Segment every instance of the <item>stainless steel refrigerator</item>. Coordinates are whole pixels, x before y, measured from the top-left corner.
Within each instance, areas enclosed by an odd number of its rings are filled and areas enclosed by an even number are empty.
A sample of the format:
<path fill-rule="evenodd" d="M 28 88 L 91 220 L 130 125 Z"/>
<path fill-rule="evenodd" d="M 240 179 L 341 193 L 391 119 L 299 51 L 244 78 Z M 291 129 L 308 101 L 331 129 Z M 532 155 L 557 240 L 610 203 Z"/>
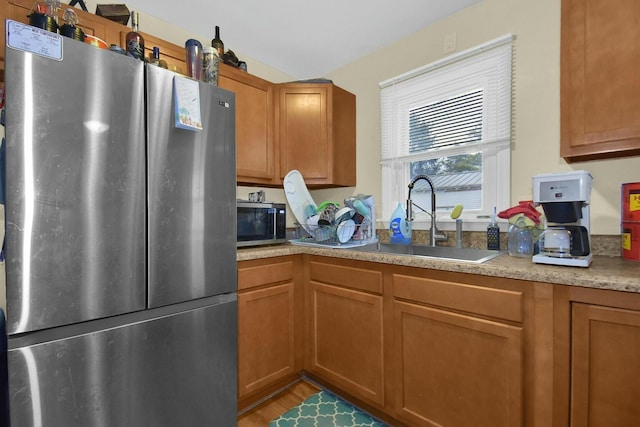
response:
<path fill-rule="evenodd" d="M 202 131 L 176 128 L 176 73 L 66 38 L 61 40 L 62 60 L 6 46 L 6 322 L 7 345 L 6 358 L 8 384 L 4 385 L 11 427 L 46 426 L 236 426 L 236 393 L 237 351 L 235 121 L 234 94 L 198 81 Z"/>

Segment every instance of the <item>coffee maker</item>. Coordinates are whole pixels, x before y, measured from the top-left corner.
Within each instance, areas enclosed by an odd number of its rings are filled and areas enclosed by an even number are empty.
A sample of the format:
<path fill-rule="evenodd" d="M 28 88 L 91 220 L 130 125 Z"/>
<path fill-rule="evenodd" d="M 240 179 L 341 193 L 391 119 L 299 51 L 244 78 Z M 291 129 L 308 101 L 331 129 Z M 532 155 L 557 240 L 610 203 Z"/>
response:
<path fill-rule="evenodd" d="M 574 171 L 570 172 L 537 175 L 532 177 L 534 204 L 542 206 L 546 217 L 546 226 L 539 238 L 539 252 L 531 259 L 536 263 L 584 267 L 588 267 L 593 259 L 590 249 L 590 196 L 593 178 L 588 171 Z"/>

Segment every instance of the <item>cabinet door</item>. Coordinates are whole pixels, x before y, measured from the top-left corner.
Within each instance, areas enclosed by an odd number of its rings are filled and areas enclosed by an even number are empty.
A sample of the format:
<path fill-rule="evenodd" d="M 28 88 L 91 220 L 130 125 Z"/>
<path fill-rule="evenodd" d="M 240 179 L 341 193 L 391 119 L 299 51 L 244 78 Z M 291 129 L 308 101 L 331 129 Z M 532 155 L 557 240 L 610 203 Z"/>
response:
<path fill-rule="evenodd" d="M 355 96 L 341 88 L 331 84 L 290 83 L 279 85 L 277 118 L 280 155 L 280 177 L 282 178 L 293 169 L 300 171 L 307 185 L 312 188 L 347 186 L 356 186 L 356 136 L 355 127 L 356 115 Z"/>
<path fill-rule="evenodd" d="M 299 87 L 281 86 L 279 93 L 279 139 L 281 154 L 282 178 L 291 170 L 298 169 L 307 181 L 316 180 L 328 180 L 330 176 L 329 165 L 330 145 L 327 125 L 328 121 L 330 96 L 329 85 L 323 86 L 303 86 Z"/>
<path fill-rule="evenodd" d="M 240 397 L 260 389 L 288 375 L 295 373 L 295 355 L 294 306 L 294 283 L 286 283 L 280 285 L 239 293 L 238 298 L 239 313 L 238 368 L 238 393 Z"/>
<path fill-rule="evenodd" d="M 267 81 L 232 68 L 221 63 L 220 69 L 219 86 L 235 93 L 236 97 L 236 144 L 237 158 L 236 163 L 238 184 L 247 184 L 272 185 L 278 183 L 275 174 L 275 148 L 273 134 L 274 115 L 273 94 L 273 84 Z"/>
<path fill-rule="evenodd" d="M 396 409 L 399 419 L 411 425 L 430 426 L 520 426 L 523 422 L 523 357 L 522 328 L 451 312 L 409 303 L 396 301 L 394 305 L 395 365 L 399 371 L 396 375 L 395 400 Z"/>
<path fill-rule="evenodd" d="M 238 349 L 238 408 L 242 410 L 298 378 L 302 369 L 302 316 L 303 296 L 300 290 L 300 260 L 296 257 L 280 257 L 239 262 L 238 267 L 238 326 L 239 330 Z"/>
<path fill-rule="evenodd" d="M 571 426 L 640 426 L 640 408 L 638 401 L 640 392 L 640 312 L 578 303 L 572 303 L 571 397 Z"/>
<path fill-rule="evenodd" d="M 640 154 L 640 88 L 638 84 L 638 70 L 640 66 L 640 44 L 625 41 L 640 40 L 640 26 L 636 25 L 640 17 L 640 3 L 635 0 L 562 0 L 561 84 L 561 156 L 568 161 L 589 160 L 598 158 L 627 156 Z"/>
<path fill-rule="evenodd" d="M 311 296 L 311 306 L 310 355 L 311 363 L 310 370 L 358 398 L 382 406 L 384 402 L 383 351 L 383 309 L 381 296 L 319 283 L 312 283 L 310 288 Z"/>

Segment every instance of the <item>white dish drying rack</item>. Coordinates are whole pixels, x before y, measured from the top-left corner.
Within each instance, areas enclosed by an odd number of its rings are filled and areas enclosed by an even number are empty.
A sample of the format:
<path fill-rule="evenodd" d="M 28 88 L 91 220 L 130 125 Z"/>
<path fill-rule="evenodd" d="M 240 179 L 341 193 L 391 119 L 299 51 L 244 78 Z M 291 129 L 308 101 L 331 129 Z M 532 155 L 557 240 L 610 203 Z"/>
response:
<path fill-rule="evenodd" d="M 360 213 L 362 219 L 353 218 L 352 224 L 346 226 L 343 220 L 333 224 L 321 225 L 309 224 L 308 218 L 317 213 L 317 206 L 309 193 L 301 173 L 296 170 L 292 170 L 285 176 L 284 183 L 285 196 L 296 221 L 296 235 L 301 237 L 290 240 L 292 244 L 323 247 L 344 248 L 359 246 L 377 242 L 377 237 L 375 227 L 375 213 L 373 197 L 361 195 L 352 197 L 353 201 L 353 210 Z"/>
<path fill-rule="evenodd" d="M 348 248 L 367 245 L 367 244 L 377 242 L 377 238 L 375 234 L 375 229 L 371 221 L 367 221 L 361 224 L 355 224 L 355 230 L 352 236 L 347 240 L 343 242 L 339 237 L 339 230 L 340 224 L 334 225 L 319 225 L 313 226 L 307 225 L 306 229 L 296 222 L 298 234 L 303 236 L 289 241 L 293 244 L 297 245 L 339 248 Z"/>

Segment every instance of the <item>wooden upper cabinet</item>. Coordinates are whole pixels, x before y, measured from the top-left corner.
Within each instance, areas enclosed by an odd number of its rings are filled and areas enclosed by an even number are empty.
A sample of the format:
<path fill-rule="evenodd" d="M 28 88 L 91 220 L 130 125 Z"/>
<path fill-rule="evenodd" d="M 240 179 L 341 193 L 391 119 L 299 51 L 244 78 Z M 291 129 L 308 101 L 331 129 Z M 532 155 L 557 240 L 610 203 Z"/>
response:
<path fill-rule="evenodd" d="M 273 125 L 274 121 L 274 85 L 270 82 L 221 63 L 220 67 L 219 86 L 235 93 L 236 101 L 236 123 L 237 179 L 240 184 L 276 185 L 281 182 L 276 175 L 275 153 L 276 149 L 274 141 Z"/>
<path fill-rule="evenodd" d="M 103 40 L 108 44 L 115 44 L 125 49 L 126 34 L 130 31 L 129 27 L 74 7 L 73 9 L 76 13 L 79 19 L 78 27 L 86 34 L 95 36 Z M 186 62 L 184 47 L 169 42 L 141 31 L 145 41 L 146 58 L 151 58 L 153 47 L 156 46 L 160 48 L 161 58 L 166 60 L 169 66 L 174 65 L 178 67 L 178 71 L 182 73 L 186 71 Z M 3 23 L 6 18 L 25 23 L 29 23 L 28 15 L 36 2 L 32 0 L 6 0 L 0 2 L 0 13 Z M 59 10 L 59 24 L 63 23 L 62 16 L 64 12 L 70 6 L 62 4 Z M 6 42 L 5 37 L 5 31 L 2 31 L 1 38 L 3 46 Z M 2 49 L 2 69 L 4 69 L 4 49 Z"/>
<path fill-rule="evenodd" d="M 184 46 L 180 46 L 143 32 L 140 32 L 145 42 L 145 58 L 152 59 L 153 47 L 158 47 L 160 50 L 160 59 L 164 59 L 167 63 L 169 67 L 173 66 L 178 67 L 176 71 L 182 74 L 186 74 L 186 56 Z M 130 29 L 124 26 L 120 26 L 118 45 L 126 50 L 126 36 Z"/>
<path fill-rule="evenodd" d="M 105 19 L 84 11 L 80 9 L 63 4 L 62 3 L 58 13 L 58 22 L 61 27 L 64 23 L 62 17 L 65 10 L 69 8 L 73 9 L 79 19 L 78 26 L 83 30 L 85 34 L 93 35 L 106 41 L 106 27 L 109 21 L 105 22 Z M 32 0 L 6 0 L 1 3 L 2 10 L 3 24 L 5 19 L 9 19 L 27 24 L 30 22 L 28 16 L 33 8 L 36 1 Z M 5 40 L 5 32 L 4 31 L 1 37 L 4 45 Z"/>
<path fill-rule="evenodd" d="M 7 19 L 28 24 L 29 20 L 28 16 L 35 4 L 35 0 L 4 0 L 0 2 L 0 19 L 2 20 L 3 30 L 0 39 L 3 47 L 6 43 L 6 32 L 5 27 Z M 79 19 L 78 25 L 83 31 L 86 34 L 95 36 L 109 43 L 107 36 L 108 32 L 107 27 L 111 25 L 119 26 L 119 24 L 108 21 L 103 18 L 84 11 L 78 8 L 72 8 L 76 13 Z M 58 22 L 62 25 L 63 23 L 62 16 L 64 12 L 70 6 L 62 4 L 58 12 L 59 17 Z M 1 63 L 0 61 L 1 69 L 4 70 L 4 47 L 0 51 Z M 118 43 L 113 41 L 110 43 Z"/>
<path fill-rule="evenodd" d="M 561 154 L 568 162 L 617 157 L 640 155 L 640 81 L 637 76 L 640 63 L 640 28 L 637 23 L 640 19 L 640 3 L 636 0 L 562 0 L 561 37 Z"/>
<path fill-rule="evenodd" d="M 2 1 L 0 4 L 0 19 L 2 20 L 3 30 L 0 39 L 2 43 L 2 48 L 0 49 L 1 65 L 3 75 L 2 76 L 2 81 L 4 81 L 5 57 L 6 33 L 6 19 L 9 19 L 27 24 L 29 21 L 28 15 L 34 3 L 25 1 L 16 0 L 14 1 Z"/>
<path fill-rule="evenodd" d="M 292 169 L 300 170 L 309 188 L 323 188 L 356 186 L 356 108 L 354 95 L 330 83 L 290 83 L 278 85 L 227 65 L 220 64 L 219 86 L 236 94 L 236 124 L 237 184 L 256 185 L 270 187 L 281 186 L 285 175 Z M 79 19 L 79 25 L 86 34 L 95 36 L 110 44 L 126 48 L 126 34 L 130 31 L 129 27 L 74 7 Z M 153 47 L 159 47 L 161 58 L 167 62 L 169 68 L 182 74 L 186 73 L 186 60 L 184 46 L 174 44 L 147 33 L 141 32 L 145 42 L 145 56 L 151 59 Z M 0 0 L 0 20 L 10 19 L 25 23 L 29 21 L 28 15 L 34 4 L 34 0 Z M 0 52 L 0 81 L 4 80 L 4 48 Z M 59 12 L 60 18 L 69 5 L 62 5 Z M 4 45 L 6 32 L 2 31 L 0 37 Z"/>
<path fill-rule="evenodd" d="M 284 178 L 287 173 L 294 169 L 300 171 L 307 185 L 311 188 L 356 186 L 356 107 L 354 95 L 330 83 L 288 83 L 278 85 L 277 131 L 280 153 L 280 178 Z"/>

